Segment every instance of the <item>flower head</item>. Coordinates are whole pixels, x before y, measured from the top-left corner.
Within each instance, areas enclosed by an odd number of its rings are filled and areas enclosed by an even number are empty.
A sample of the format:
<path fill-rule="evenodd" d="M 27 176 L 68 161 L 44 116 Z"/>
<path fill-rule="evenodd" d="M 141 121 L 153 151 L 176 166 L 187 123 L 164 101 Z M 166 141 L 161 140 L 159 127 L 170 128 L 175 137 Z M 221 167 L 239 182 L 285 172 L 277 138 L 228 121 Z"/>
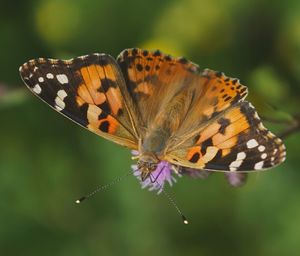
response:
<path fill-rule="evenodd" d="M 174 172 L 172 168 L 172 164 L 166 161 L 160 161 L 157 165 L 156 169 L 151 173 L 151 177 L 146 178 L 143 182 L 141 176 L 141 172 L 142 171 L 138 170 L 137 165 L 133 165 L 131 166 L 134 172 L 134 174 L 140 181 L 142 188 L 147 188 L 151 191 L 158 190 L 157 194 L 161 193 L 163 189 L 166 182 L 171 186 L 172 186 L 174 182 L 176 182 L 175 178 L 172 174 L 172 172 Z M 137 155 L 137 151 L 132 151 L 133 155 Z M 176 175 L 180 176 L 178 173 Z"/>

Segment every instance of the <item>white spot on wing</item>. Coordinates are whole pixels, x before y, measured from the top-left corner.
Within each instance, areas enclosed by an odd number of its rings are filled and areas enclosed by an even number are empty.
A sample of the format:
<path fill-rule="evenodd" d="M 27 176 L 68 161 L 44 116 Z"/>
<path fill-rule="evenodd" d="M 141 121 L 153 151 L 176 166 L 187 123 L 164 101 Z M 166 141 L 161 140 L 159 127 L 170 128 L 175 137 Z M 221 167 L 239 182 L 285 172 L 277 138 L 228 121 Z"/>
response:
<path fill-rule="evenodd" d="M 36 84 L 33 88 L 34 89 L 32 89 L 35 93 L 40 94 L 42 90 L 40 86 L 38 85 L 40 84 Z"/>
<path fill-rule="evenodd" d="M 48 79 L 53 79 L 54 77 L 55 76 L 51 73 L 47 73 L 46 76 Z"/>
<path fill-rule="evenodd" d="M 247 142 L 247 146 L 250 150 L 250 148 L 254 148 L 258 146 L 258 142 L 254 139 L 252 139 Z"/>
<path fill-rule="evenodd" d="M 57 97 L 55 98 L 55 102 L 56 106 L 55 107 L 58 111 L 62 111 L 65 107 L 65 104 L 64 99 L 67 95 L 66 91 L 64 90 L 59 90 L 57 93 Z"/>
<path fill-rule="evenodd" d="M 235 167 L 231 167 L 230 165 L 230 171 L 232 171 L 232 172 L 237 170 L 237 168 Z"/>
<path fill-rule="evenodd" d="M 57 92 L 57 96 L 59 97 L 63 100 L 67 95 L 67 94 L 65 90 L 60 90 Z"/>
<path fill-rule="evenodd" d="M 246 158 L 246 156 L 245 152 L 239 152 L 237 155 L 237 159 L 235 160 L 242 160 Z"/>
<path fill-rule="evenodd" d="M 249 102 L 249 107 L 253 109 L 254 109 L 254 105 L 253 107 L 252 103 Z"/>
<path fill-rule="evenodd" d="M 63 108 L 61 108 L 61 107 L 57 105 L 55 106 L 56 110 L 61 111 L 64 109 L 65 106 L 63 106 Z M 64 102 L 60 103 L 61 105 L 63 103 L 64 104 Z"/>
<path fill-rule="evenodd" d="M 255 170 L 259 170 L 262 169 L 264 162 L 265 161 L 261 161 L 257 163 L 256 163 L 254 167 Z"/>
<path fill-rule="evenodd" d="M 254 114 L 254 118 L 258 120 L 260 120 L 259 116 L 258 115 L 256 111 Z"/>
<path fill-rule="evenodd" d="M 38 80 L 40 82 L 44 82 L 44 78 L 43 77 L 39 77 Z"/>
<path fill-rule="evenodd" d="M 261 130 L 265 130 L 266 129 L 264 125 L 260 122 L 258 125 L 258 128 Z"/>
<path fill-rule="evenodd" d="M 59 82 L 59 83 L 64 84 L 68 83 L 68 79 L 66 75 L 64 74 L 58 74 L 60 75 L 56 75 L 56 77 Z"/>
<path fill-rule="evenodd" d="M 34 72 L 39 68 L 35 66 L 33 70 Z"/>
<path fill-rule="evenodd" d="M 262 152 L 265 150 L 265 146 L 261 145 L 258 147 L 258 149 L 261 153 Z"/>
<path fill-rule="evenodd" d="M 261 158 L 264 159 L 268 156 L 266 155 L 268 154 L 264 153 L 262 155 L 261 153 Z"/>
<path fill-rule="evenodd" d="M 241 160 L 239 161 L 233 161 L 230 165 L 229 167 L 239 167 L 242 163 L 244 161 Z"/>
<path fill-rule="evenodd" d="M 84 56 L 80 56 L 80 59 L 84 60 L 85 59 L 90 55 L 82 55 Z"/>
<path fill-rule="evenodd" d="M 235 161 L 231 162 L 230 166 L 229 167 L 230 171 L 236 171 L 238 167 L 240 167 L 243 162 L 243 161 L 246 157 L 246 156 L 245 152 L 239 152 L 237 155 L 237 157 Z"/>

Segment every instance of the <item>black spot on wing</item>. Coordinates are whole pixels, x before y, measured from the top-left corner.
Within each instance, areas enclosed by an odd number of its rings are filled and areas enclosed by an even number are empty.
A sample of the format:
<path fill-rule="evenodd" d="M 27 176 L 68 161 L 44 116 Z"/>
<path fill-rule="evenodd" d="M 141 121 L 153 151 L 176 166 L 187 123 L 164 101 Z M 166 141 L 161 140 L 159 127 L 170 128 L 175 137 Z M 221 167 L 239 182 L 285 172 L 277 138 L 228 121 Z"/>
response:
<path fill-rule="evenodd" d="M 98 105 L 99 108 L 106 113 L 110 113 L 111 110 L 109 104 L 108 105 L 107 101 L 103 102 L 103 103 Z"/>
<path fill-rule="evenodd" d="M 117 116 L 120 116 L 124 114 L 124 112 L 122 108 L 119 108 L 117 114 Z"/>
<path fill-rule="evenodd" d="M 106 114 L 103 110 L 99 116 L 98 115 L 98 120 L 101 120 L 107 118 L 108 114 Z"/>
<path fill-rule="evenodd" d="M 136 68 L 139 72 L 143 71 L 143 66 L 142 65 L 138 63 L 136 66 Z"/>
<path fill-rule="evenodd" d="M 234 85 L 238 82 L 238 79 L 233 79 L 232 82 L 233 86 Z"/>
<path fill-rule="evenodd" d="M 221 126 L 219 130 L 219 131 L 221 134 L 225 134 L 225 131 L 227 127 L 230 123 L 230 120 L 225 118 L 220 118 L 218 121 L 218 122 Z"/>
<path fill-rule="evenodd" d="M 191 159 L 188 160 L 193 163 L 199 162 L 197 161 L 200 159 L 200 155 L 197 151 L 196 153 L 194 153 Z"/>
<path fill-rule="evenodd" d="M 227 96 L 224 100 L 225 102 L 230 100 L 231 99 L 233 98 L 231 96 Z"/>
<path fill-rule="evenodd" d="M 138 49 L 137 48 L 133 48 L 131 52 L 133 56 L 137 55 L 138 51 Z"/>
<path fill-rule="evenodd" d="M 222 151 L 220 150 L 219 149 L 217 153 L 211 161 L 220 161 L 222 157 Z"/>
<path fill-rule="evenodd" d="M 110 89 L 109 88 L 113 87 L 115 88 L 117 87 L 117 83 L 114 81 L 108 78 L 105 78 L 100 80 L 101 81 L 101 85 L 98 90 L 100 92 L 108 93 L 106 92 Z"/>
<path fill-rule="evenodd" d="M 212 146 L 213 142 L 212 144 L 212 138 L 210 138 L 208 139 L 203 142 L 202 141 L 200 148 L 201 146 L 201 152 L 203 156 L 206 152 L 208 147 L 211 146 Z"/>
<path fill-rule="evenodd" d="M 147 50 L 143 50 L 142 54 L 143 54 L 144 57 L 148 56 L 149 52 Z"/>
<path fill-rule="evenodd" d="M 195 136 L 194 139 L 194 143 L 195 143 L 199 140 L 201 135 L 199 134 Z"/>
<path fill-rule="evenodd" d="M 183 64 L 187 64 L 189 62 L 185 57 L 181 57 L 179 58 L 178 59 L 179 63 Z"/>
<path fill-rule="evenodd" d="M 100 55 L 99 58 L 98 62 L 101 66 L 105 66 L 109 64 L 109 61 L 106 55 Z"/>
<path fill-rule="evenodd" d="M 99 129 L 103 132 L 107 133 L 109 130 L 109 122 L 108 121 L 104 121 L 99 125 Z"/>
<path fill-rule="evenodd" d="M 221 78 L 223 76 L 223 72 L 219 71 L 216 71 L 215 74 L 218 78 Z"/>
<path fill-rule="evenodd" d="M 161 56 L 161 52 L 158 50 L 156 50 L 153 54 L 153 56 L 157 57 L 160 56 Z"/>

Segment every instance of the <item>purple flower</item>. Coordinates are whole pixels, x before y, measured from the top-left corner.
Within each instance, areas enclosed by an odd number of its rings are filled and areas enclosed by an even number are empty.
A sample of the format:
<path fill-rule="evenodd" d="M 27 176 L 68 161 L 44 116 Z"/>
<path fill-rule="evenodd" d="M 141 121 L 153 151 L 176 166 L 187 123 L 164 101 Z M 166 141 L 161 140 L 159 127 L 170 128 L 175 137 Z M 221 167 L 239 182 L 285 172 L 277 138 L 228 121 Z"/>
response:
<path fill-rule="evenodd" d="M 146 180 L 142 181 L 141 178 L 141 172 L 137 169 L 137 165 L 132 165 L 132 169 L 134 170 L 134 174 L 140 181 L 142 188 L 149 188 L 150 191 L 157 190 L 158 190 L 158 194 L 160 194 L 164 188 L 165 182 L 168 182 L 171 187 L 176 181 L 176 180 L 172 175 L 173 169 L 172 171 L 172 166 L 169 162 L 165 161 L 162 161 L 158 163 L 157 167 L 151 174 L 153 178 L 152 180 L 149 176 Z"/>
<path fill-rule="evenodd" d="M 173 174 L 173 172 L 177 174 L 177 176 L 181 177 L 182 176 L 178 173 L 174 172 L 172 168 L 172 164 L 166 161 L 160 161 L 157 166 L 155 170 L 151 173 L 152 177 L 152 178 L 148 177 L 146 180 L 142 181 L 141 178 L 141 171 L 137 170 L 137 165 L 133 165 L 131 166 L 134 172 L 134 174 L 138 179 L 140 182 L 143 189 L 147 188 L 151 191 L 157 190 L 158 192 L 156 193 L 160 194 L 162 191 L 166 182 L 171 186 L 176 182 L 176 181 L 175 177 L 171 174 Z M 132 151 L 133 156 L 138 154 L 136 151 Z"/>

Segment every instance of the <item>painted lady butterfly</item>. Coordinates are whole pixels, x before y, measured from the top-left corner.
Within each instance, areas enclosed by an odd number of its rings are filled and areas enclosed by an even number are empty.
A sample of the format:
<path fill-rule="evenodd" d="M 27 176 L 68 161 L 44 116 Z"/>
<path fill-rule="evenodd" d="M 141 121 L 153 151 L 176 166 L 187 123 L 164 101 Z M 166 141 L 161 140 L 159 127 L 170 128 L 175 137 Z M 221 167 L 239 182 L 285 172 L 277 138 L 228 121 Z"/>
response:
<path fill-rule="evenodd" d="M 123 51 L 116 60 L 107 54 L 91 54 L 68 60 L 59 60 L 42 58 L 31 60 L 20 67 L 21 77 L 32 92 L 56 110 L 75 122 L 98 135 L 135 151 L 139 176 L 145 187 L 152 183 L 152 189 L 161 189 L 165 181 L 172 182 L 171 172 L 198 174 L 213 171 L 229 172 L 237 177 L 245 172 L 273 167 L 284 161 L 286 153 L 283 142 L 265 128 L 251 103 L 244 100 L 247 95 L 247 87 L 240 84 L 238 79 L 229 78 L 222 73 L 209 70 L 200 71 L 197 65 L 183 58 L 174 58 L 159 51 L 148 51 L 134 48 Z"/>

